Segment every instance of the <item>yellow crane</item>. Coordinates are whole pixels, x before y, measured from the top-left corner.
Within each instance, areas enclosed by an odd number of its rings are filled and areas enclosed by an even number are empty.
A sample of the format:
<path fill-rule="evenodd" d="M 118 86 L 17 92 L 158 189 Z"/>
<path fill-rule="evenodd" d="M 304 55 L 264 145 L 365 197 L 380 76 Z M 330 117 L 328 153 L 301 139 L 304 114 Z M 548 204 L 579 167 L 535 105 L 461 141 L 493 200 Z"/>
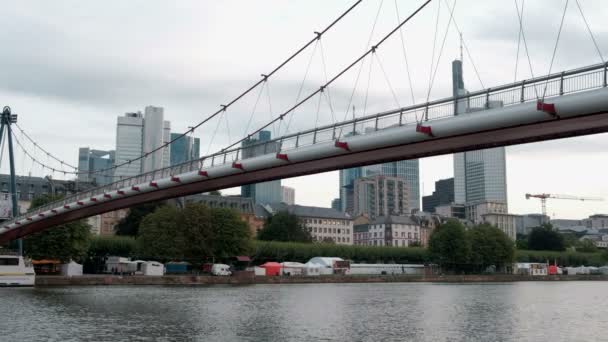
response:
<path fill-rule="evenodd" d="M 573 200 L 588 201 L 603 201 L 603 198 L 599 197 L 581 197 L 569 195 L 551 194 L 544 193 L 542 194 L 525 194 L 526 199 L 534 198 L 538 198 L 541 200 L 542 212 L 543 215 L 546 216 L 546 202 L 548 198 L 555 199 Z"/>

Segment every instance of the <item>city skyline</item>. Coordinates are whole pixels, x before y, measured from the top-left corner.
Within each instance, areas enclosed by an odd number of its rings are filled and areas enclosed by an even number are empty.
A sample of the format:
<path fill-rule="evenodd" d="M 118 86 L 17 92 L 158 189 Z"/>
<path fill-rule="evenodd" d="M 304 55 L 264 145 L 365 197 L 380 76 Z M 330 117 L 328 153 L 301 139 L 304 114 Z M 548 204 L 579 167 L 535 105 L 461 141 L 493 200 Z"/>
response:
<path fill-rule="evenodd" d="M 102 45 L 93 47 L 77 33 L 70 33 L 67 25 L 58 24 L 52 29 L 45 30 L 44 22 L 28 26 L 32 21 L 51 13 L 64 22 L 81 22 L 78 17 L 66 17 L 51 6 L 41 5 L 39 9 L 23 4 L 10 10 L 11 30 L 21 30 L 32 35 L 31 43 L 44 32 L 54 38 L 49 40 L 60 47 L 78 40 L 83 45 L 81 50 L 55 48 L 47 64 L 35 66 L 44 69 L 30 71 L 48 82 L 36 82 L 28 78 L 14 77 L 0 91 L 19 115 L 21 121 L 40 142 L 75 164 L 76 158 L 73 146 L 89 146 L 103 150 L 114 149 L 111 133 L 117 116 L 151 102 L 167 108 L 177 131 L 186 131 L 188 126 L 241 89 L 243 85 L 287 54 L 288 49 L 310 37 L 311 25 L 323 26 L 346 6 L 347 2 L 324 4 L 323 11 L 312 11 L 313 3 L 283 5 L 276 2 L 264 2 L 248 8 L 247 15 L 237 14 L 240 21 L 254 23 L 252 17 L 261 17 L 272 6 L 294 22 L 282 32 L 275 32 L 283 19 L 271 14 L 265 25 L 252 25 L 250 32 L 236 32 L 216 20 L 197 25 L 200 20 L 194 13 L 205 13 L 205 19 L 222 18 L 229 9 L 229 5 L 208 6 L 191 3 L 180 9 L 169 9 L 157 3 L 150 5 L 150 21 L 121 25 L 134 25 L 131 30 L 162 30 L 184 39 L 169 44 L 162 52 L 143 61 L 140 52 L 150 46 L 142 43 L 132 45 L 130 37 L 116 37 L 103 21 L 82 22 L 84 28 Z M 563 193 L 576 195 L 608 197 L 608 188 L 603 182 L 602 170 L 608 149 L 608 137 L 601 135 L 507 147 L 507 167 L 509 211 L 518 214 L 540 212 L 540 202 L 523 198 L 525 193 Z M 498 3 L 469 6 L 464 2 L 459 4 L 454 13 L 486 86 L 512 81 L 517 38 L 517 27 L 506 28 L 487 19 L 500 10 Z M 554 71 L 597 62 L 593 48 L 575 11 L 571 8 L 566 19 L 563 37 L 572 48 L 559 48 Z M 557 27 L 543 27 L 538 13 L 555 14 L 559 11 L 541 2 L 530 3 L 525 16 L 533 66 L 538 75 L 548 70 L 548 54 L 553 42 L 547 38 Z M 337 197 L 338 172 L 283 180 L 283 184 L 296 188 L 298 195 L 297 203 L 329 206 L 332 199 Z M 434 180 L 452 177 L 451 155 L 422 159 L 420 163 L 421 196 L 432 193 Z M 608 211 L 605 203 L 584 203 L 555 200 L 548 203 L 548 215 L 563 218 L 579 218 Z M 8 52 L 4 57 L 9 71 L 24 74 L 34 45 L 27 45 Z M 590 25 L 598 35 L 605 35 L 608 28 L 601 19 L 606 10 L 599 1 L 584 2 Z M 212 122 L 209 129 L 193 134 L 201 139 L 201 152 L 214 151 L 229 140 L 225 128 L 215 140 L 221 142 L 208 147 L 216 122 Z M 272 42 L 273 47 L 255 49 L 247 65 L 236 67 L 238 59 L 231 45 L 244 44 L 246 48 L 254 47 L 253 42 L 264 45 Z M 437 74 L 444 75 L 458 51 L 457 40 L 451 32 Z M 412 64 L 419 64 L 430 54 L 429 43 L 404 31 L 408 45 L 420 43 L 424 54 L 411 54 Z M 155 17 L 168 10 L 179 12 L 182 22 L 168 22 L 161 28 L 154 29 Z M 362 24 L 357 33 L 370 30 L 373 2 L 353 20 Z M 371 99 L 374 104 L 391 101 L 385 88 L 373 83 Z M 452 80 L 442 76 L 431 98 L 437 98 L 450 93 Z M 431 10 L 412 24 L 412 28 L 432 32 Z M 421 70 L 413 79 L 422 81 L 414 89 L 421 101 L 428 73 Z M 479 89 L 470 63 L 466 63 L 465 74 L 472 90 Z M 301 73 L 295 72 L 282 81 L 288 89 L 301 82 Z M 111 11 L 93 6 L 89 9 L 79 8 L 81 14 L 96 11 L 100 18 L 108 18 Z M 408 91 L 403 76 L 395 86 L 405 105 Z M 191 48 L 191 43 L 203 37 L 204 46 L 219 46 L 211 53 L 201 47 Z M 242 123 L 243 132 L 248 116 L 243 114 L 230 117 L 230 124 Z M 112 92 L 115 82 L 123 85 L 124 95 Z M 215 29 L 227 33 L 221 42 L 212 34 Z M 136 6 L 124 4 L 124 13 L 137 13 Z M 140 68 L 124 73 L 124 67 L 137 62 Z M 55 113 L 52 120 L 45 120 L 39 113 Z M 529 77 L 522 63 L 520 79 Z M 63 121 L 74 124 L 74 129 L 65 130 Z M 332 57 L 334 69 L 344 62 Z M 216 84 L 223 84 L 221 91 L 204 92 L 209 89 L 217 89 Z M 290 95 L 282 95 L 277 85 L 275 94 L 293 100 Z M 78 123 L 84 112 L 89 123 Z M 172 75 L 173 82 L 164 82 L 164 75 Z M 106 51 L 101 59 L 91 52 Z M 232 129 L 232 140 L 242 132 Z M 390 74 L 404 74 L 391 67 Z M 386 19 L 395 14 L 385 9 Z M 601 51 L 607 49 L 599 38 Z M 18 82 L 28 81 L 29 89 Z M 323 45 L 329 50 L 333 46 L 329 42 Z M 336 39 L 343 39 L 343 33 L 338 33 Z M 65 59 L 63 53 L 76 57 Z M 342 85 L 334 91 L 348 89 Z M 465 15 L 476 20 L 465 21 Z M 404 3 L 403 13 L 409 10 Z M 500 48 L 506 53 L 496 54 Z M 20 174 L 28 174 L 24 167 Z"/>

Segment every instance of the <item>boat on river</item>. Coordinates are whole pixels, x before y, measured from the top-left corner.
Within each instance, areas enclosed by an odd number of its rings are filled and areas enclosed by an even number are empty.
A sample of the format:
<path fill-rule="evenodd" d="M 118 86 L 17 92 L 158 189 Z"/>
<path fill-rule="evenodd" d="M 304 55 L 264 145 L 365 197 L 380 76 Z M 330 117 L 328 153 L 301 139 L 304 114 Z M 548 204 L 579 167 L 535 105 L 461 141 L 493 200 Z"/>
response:
<path fill-rule="evenodd" d="M 28 287 L 34 286 L 35 282 L 35 272 L 31 261 L 24 259 L 20 254 L 3 251 L 0 250 L 0 287 L 17 287 L 21 286 Z"/>

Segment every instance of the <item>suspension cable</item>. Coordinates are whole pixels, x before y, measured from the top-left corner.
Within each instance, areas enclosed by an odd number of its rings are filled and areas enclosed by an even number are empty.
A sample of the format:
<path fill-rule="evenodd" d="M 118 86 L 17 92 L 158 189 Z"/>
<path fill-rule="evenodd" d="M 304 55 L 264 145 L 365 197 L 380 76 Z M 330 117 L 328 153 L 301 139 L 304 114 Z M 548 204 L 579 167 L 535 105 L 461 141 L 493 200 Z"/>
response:
<path fill-rule="evenodd" d="M 290 113 L 313 97 L 342 76 L 380 46 L 404 25 L 417 15 L 420 11 L 426 7 L 432 0 L 427 0 L 404 20 L 381 39 L 377 43 L 364 53 L 353 61 L 353 62 L 343 69 L 331 79 L 315 91 L 311 93 L 295 105 L 290 108 L 279 116 L 256 130 L 253 134 L 255 134 L 279 120 L 283 120 L 284 116 Z M 224 151 L 238 145 L 246 139 L 246 137 L 235 142 L 223 149 Z"/>
<path fill-rule="evenodd" d="M 559 42 L 563 26 L 564 21 L 568 6 L 570 0 L 566 0 L 558 32 L 553 52 L 552 56 L 548 73 L 549 76 L 551 73 Z M 544 101 L 549 81 L 549 79 L 546 80 L 543 92 L 542 98 L 541 101 Z"/>
<path fill-rule="evenodd" d="M 405 46 L 405 42 L 402 30 L 401 28 L 399 31 L 400 38 L 402 45 L 402 51 L 405 63 L 406 71 L 407 76 L 410 89 L 410 93 L 412 102 L 412 104 L 415 104 L 415 99 L 412 80 L 411 77 L 411 73 L 410 73 L 408 60 Z M 397 22 L 400 22 L 400 17 L 398 5 L 397 0 L 394 0 L 395 7 L 397 19 Z"/>
<path fill-rule="evenodd" d="M 64 165 L 75 170 L 79 169 L 78 168 L 74 166 L 67 163 L 61 159 L 60 159 L 43 148 L 26 133 L 17 123 L 13 123 L 19 130 L 35 147 L 39 149 L 48 156 L 58 162 L 62 165 Z"/>
<path fill-rule="evenodd" d="M 582 17 L 588 32 L 594 44 L 596 50 L 603 64 L 605 61 L 602 54 L 600 49 L 587 21 L 582 9 L 582 8 L 578 0 L 576 0 L 576 4 Z"/>
<path fill-rule="evenodd" d="M 514 78 L 513 82 L 515 83 L 517 81 L 517 77 L 519 58 L 520 50 L 522 34 L 522 28 L 520 24 L 518 31 L 518 40 L 516 54 L 515 67 L 514 74 Z M 525 0 L 522 0 L 522 18 L 523 16 L 523 11 Z M 519 8 L 517 8 L 518 14 L 519 12 Z M 516 5 L 517 7 L 517 2 Z"/>
<path fill-rule="evenodd" d="M 530 71 L 531 78 L 534 79 L 534 75 L 530 56 L 524 29 L 523 26 L 523 15 L 524 13 L 523 0 L 522 1 L 522 6 L 521 13 L 520 15 L 519 7 L 517 1 L 518 0 L 514 0 L 515 5 L 520 27 L 521 32 L 521 36 L 524 43 L 524 46 L 527 58 Z M 533 86 L 536 98 L 539 99 L 538 93 L 536 85 Z"/>
<path fill-rule="evenodd" d="M 275 74 L 291 61 L 319 39 L 319 37 L 327 32 L 339 22 L 348 14 L 360 4 L 364 0 L 358 0 L 321 31 L 316 33 L 314 37 L 267 74 L 262 74 L 262 79 L 256 82 L 244 91 L 225 104 L 218 110 L 214 112 L 182 134 L 171 140 L 162 144 L 158 147 L 133 159 L 124 162 L 107 168 L 95 170 L 91 172 L 81 172 L 83 173 L 93 174 L 102 173 L 130 164 L 135 161 L 141 160 L 167 147 L 176 141 L 197 129 L 218 115 L 224 112 L 230 107 L 240 100 L 256 88 L 265 82 L 269 78 Z M 71 172 L 65 171 L 64 174 L 79 174 L 80 172 Z M 77 167 L 69 165 L 73 169 L 77 170 Z M 61 160 L 57 160 L 64 164 Z"/>
<path fill-rule="evenodd" d="M 444 35 L 440 49 L 438 58 L 437 63 L 436 62 L 434 71 L 432 74 L 432 78 L 430 83 L 426 101 L 427 102 L 429 101 L 430 95 L 439 66 L 441 58 L 444 48 L 447 36 L 449 32 L 449 29 L 451 25 L 453 17 L 453 11 L 455 10 L 456 6 L 456 0 L 455 0 L 454 5 L 450 10 L 450 16 Z"/>

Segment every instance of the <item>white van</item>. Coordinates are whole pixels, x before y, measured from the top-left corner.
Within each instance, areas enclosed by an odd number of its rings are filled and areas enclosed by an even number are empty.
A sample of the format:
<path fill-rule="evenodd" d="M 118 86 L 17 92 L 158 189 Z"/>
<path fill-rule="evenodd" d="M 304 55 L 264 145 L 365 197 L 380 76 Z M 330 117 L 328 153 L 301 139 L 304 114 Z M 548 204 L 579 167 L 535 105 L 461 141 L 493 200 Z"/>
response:
<path fill-rule="evenodd" d="M 211 273 L 212 275 L 221 276 L 228 276 L 232 275 L 232 273 L 229 266 L 225 264 L 213 264 L 211 269 Z"/>

